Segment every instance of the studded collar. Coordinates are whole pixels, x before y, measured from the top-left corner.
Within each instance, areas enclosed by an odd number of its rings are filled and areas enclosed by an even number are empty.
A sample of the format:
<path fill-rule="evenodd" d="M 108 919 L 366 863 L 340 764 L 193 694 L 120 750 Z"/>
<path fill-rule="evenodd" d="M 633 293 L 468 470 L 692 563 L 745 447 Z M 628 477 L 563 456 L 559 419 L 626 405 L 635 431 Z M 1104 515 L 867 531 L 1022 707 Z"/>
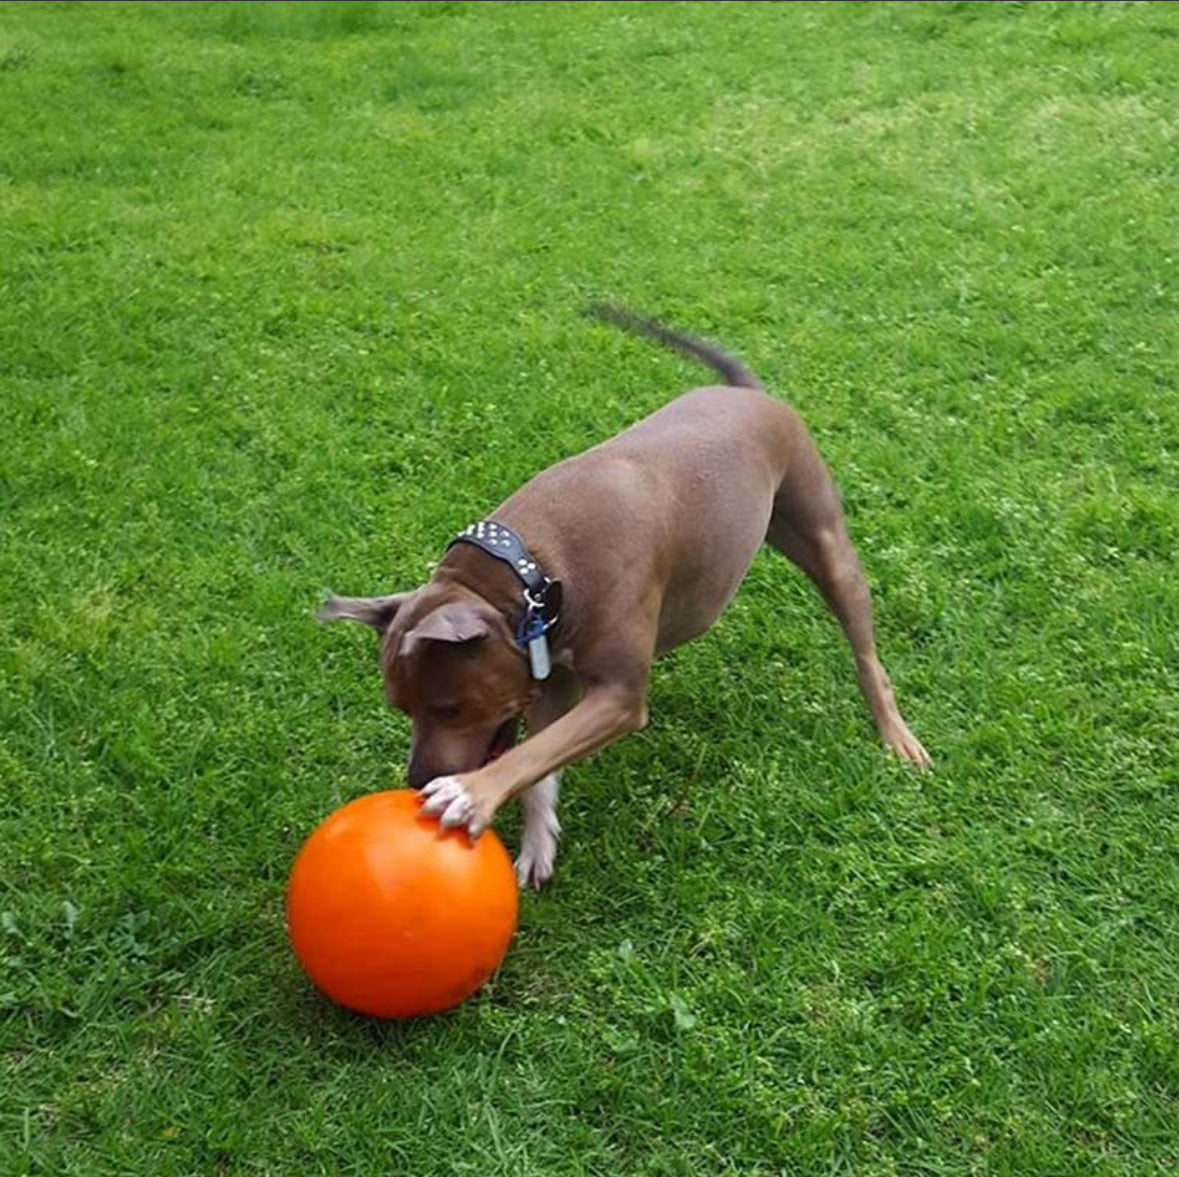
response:
<path fill-rule="evenodd" d="M 451 541 L 448 548 L 460 543 L 474 546 L 509 566 L 523 586 L 524 611 L 516 629 L 516 643 L 528 653 L 533 677 L 539 680 L 546 679 L 551 672 L 551 660 L 547 636 L 560 619 L 562 587 L 560 582 L 549 577 L 527 548 L 520 536 L 510 528 L 490 520 L 484 520 L 468 527 Z"/>

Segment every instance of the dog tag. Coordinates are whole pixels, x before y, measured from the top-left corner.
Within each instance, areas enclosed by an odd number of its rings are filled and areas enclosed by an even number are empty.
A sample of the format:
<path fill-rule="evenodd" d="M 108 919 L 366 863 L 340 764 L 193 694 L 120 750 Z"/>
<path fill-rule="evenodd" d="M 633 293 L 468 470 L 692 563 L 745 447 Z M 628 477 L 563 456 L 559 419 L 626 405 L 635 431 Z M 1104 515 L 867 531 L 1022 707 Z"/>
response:
<path fill-rule="evenodd" d="M 551 672 L 551 663 L 549 647 L 547 637 L 543 634 L 527 644 L 532 677 L 538 681 L 547 679 Z"/>

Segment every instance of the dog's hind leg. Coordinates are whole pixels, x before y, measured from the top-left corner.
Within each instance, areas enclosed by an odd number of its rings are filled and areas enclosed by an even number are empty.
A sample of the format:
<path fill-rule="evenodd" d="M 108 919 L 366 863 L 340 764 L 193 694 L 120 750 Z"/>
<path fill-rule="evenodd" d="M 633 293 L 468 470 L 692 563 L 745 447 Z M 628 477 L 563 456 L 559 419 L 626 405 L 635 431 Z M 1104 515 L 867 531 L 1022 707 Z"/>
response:
<path fill-rule="evenodd" d="M 876 652 L 871 594 L 848 533 L 837 489 L 816 449 L 810 442 L 800 446 L 776 495 L 766 542 L 789 558 L 809 576 L 840 623 L 853 652 L 859 685 L 884 743 L 902 757 L 924 768 L 931 764 L 930 757 L 903 719 L 896 702 L 891 682 Z"/>

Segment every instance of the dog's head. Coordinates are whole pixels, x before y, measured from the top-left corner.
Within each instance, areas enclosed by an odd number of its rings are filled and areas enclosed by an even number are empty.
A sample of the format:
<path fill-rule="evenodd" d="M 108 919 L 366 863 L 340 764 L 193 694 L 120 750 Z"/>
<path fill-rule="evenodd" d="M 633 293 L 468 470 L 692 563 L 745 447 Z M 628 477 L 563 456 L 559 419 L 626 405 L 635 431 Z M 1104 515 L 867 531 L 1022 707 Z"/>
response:
<path fill-rule="evenodd" d="M 370 625 L 381 633 L 380 661 L 388 701 L 410 717 L 413 731 L 408 775 L 411 787 L 419 788 L 436 777 L 473 771 L 504 752 L 515 742 L 519 718 L 537 693 L 525 657 L 516 644 L 506 619 L 478 595 L 458 585 L 431 582 L 416 591 L 378 598 L 350 598 L 331 596 L 318 615 L 322 621 L 349 619 Z"/>

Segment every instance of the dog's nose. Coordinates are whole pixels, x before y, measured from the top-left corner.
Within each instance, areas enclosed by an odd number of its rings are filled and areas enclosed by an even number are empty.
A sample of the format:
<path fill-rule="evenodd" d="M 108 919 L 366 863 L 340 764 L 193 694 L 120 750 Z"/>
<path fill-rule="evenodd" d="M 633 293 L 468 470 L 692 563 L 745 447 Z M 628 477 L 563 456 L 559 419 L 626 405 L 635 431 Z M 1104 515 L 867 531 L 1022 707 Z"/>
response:
<path fill-rule="evenodd" d="M 455 771 L 436 759 L 418 754 L 411 755 L 408 767 L 407 777 L 409 786 L 414 789 L 420 789 L 437 777 L 447 775 Z"/>

